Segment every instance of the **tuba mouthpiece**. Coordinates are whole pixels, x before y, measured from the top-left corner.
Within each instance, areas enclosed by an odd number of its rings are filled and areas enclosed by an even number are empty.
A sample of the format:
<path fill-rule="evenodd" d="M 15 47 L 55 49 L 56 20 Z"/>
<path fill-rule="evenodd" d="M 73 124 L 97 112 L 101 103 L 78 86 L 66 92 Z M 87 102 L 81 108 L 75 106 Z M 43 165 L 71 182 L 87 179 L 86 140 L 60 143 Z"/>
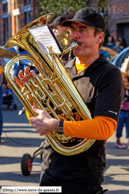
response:
<path fill-rule="evenodd" d="M 74 42 L 73 42 L 69 45 L 71 46 L 66 47 L 63 51 L 63 52 L 59 54 L 59 56 L 63 54 L 69 53 L 68 52 L 72 49 L 78 47 L 78 43 Z"/>

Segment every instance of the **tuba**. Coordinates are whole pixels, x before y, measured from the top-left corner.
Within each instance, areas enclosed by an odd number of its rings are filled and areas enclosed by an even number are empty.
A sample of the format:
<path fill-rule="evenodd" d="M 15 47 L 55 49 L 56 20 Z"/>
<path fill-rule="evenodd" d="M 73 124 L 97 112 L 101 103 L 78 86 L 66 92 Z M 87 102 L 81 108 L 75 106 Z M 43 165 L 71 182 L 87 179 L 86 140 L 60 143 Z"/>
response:
<path fill-rule="evenodd" d="M 32 104 L 33 104 L 40 109 L 47 111 L 51 116 L 59 120 L 63 118 L 64 120 L 73 121 L 78 119 L 74 116 L 77 114 L 81 120 L 92 119 L 89 111 L 83 100 L 72 81 L 69 75 L 66 70 L 62 64 L 58 54 L 53 51 L 51 47 L 48 48 L 49 52 L 48 54 L 44 54 L 34 38 L 33 37 L 28 29 L 39 26 L 46 25 L 50 21 L 54 14 L 49 13 L 35 20 L 29 24 L 24 27 L 12 37 L 9 39 L 5 45 L 5 48 L 16 46 L 20 47 L 25 50 L 30 54 L 26 55 L 19 55 L 14 57 L 6 64 L 5 71 L 5 76 L 10 87 L 15 93 L 19 99 L 30 116 L 37 116 L 35 112 L 32 109 Z M 90 139 L 74 138 L 69 136 L 61 135 L 53 131 L 53 132 L 45 135 L 45 137 L 48 141 L 54 150 L 63 155 L 69 156 L 78 154 L 85 151 L 91 147 L 95 141 L 94 139 Z M 22 90 L 19 85 L 18 86 L 11 75 L 11 71 L 13 64 L 17 63 L 17 61 L 28 60 L 37 69 L 39 73 L 35 74 L 33 78 L 24 83 Z M 29 101 L 28 96 L 29 94 L 32 99 L 33 103 Z M 73 47 L 77 46 L 76 42 Z"/>

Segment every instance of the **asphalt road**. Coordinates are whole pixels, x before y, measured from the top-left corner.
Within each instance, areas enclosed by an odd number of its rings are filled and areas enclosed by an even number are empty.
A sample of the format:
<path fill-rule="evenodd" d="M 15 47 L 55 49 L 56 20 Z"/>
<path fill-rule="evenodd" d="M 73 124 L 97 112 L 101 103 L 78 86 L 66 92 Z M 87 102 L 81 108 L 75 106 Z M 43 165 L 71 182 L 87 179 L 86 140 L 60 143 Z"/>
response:
<path fill-rule="evenodd" d="M 24 176 L 21 171 L 21 161 L 23 157 L 23 155 L 27 153 L 31 155 L 33 158 L 33 153 L 40 147 L 42 142 L 44 138 L 40 136 L 39 135 L 35 130 L 35 129 L 31 127 L 26 117 L 25 113 L 19 117 L 18 113 L 22 106 L 18 99 L 14 97 L 16 103 L 19 109 L 15 110 L 8 110 L 5 105 L 3 105 L 4 125 L 2 137 L 2 142 L 0 145 L 0 185 L 3 186 L 37 186 L 39 185 L 39 181 L 41 165 L 41 159 L 40 154 L 36 157 L 34 157 L 34 161 L 33 164 L 39 166 L 32 166 L 32 171 L 30 176 Z"/>
<path fill-rule="evenodd" d="M 34 158 L 32 170 L 31 174 L 28 176 L 23 176 L 21 169 L 21 160 L 26 152 L 32 156 L 33 156 L 33 153 L 40 147 L 42 142 L 44 138 L 39 136 L 39 135 L 29 124 L 25 114 L 21 116 L 18 115 L 18 112 L 22 107 L 21 103 L 15 98 L 18 108 L 17 110 L 9 110 L 5 107 L 3 107 L 4 121 L 4 126 L 2 138 L 2 144 L 0 144 L 0 186 L 39 186 L 40 173 L 41 165 L 41 159 L 40 154 Z M 107 142 L 106 150 L 107 158 L 107 162 L 104 179 L 103 186 L 104 188 L 109 190 L 106 194 L 129 194 L 129 150 L 125 149 L 121 150 L 116 148 L 115 143 L 115 134 Z M 125 145 L 126 143 L 125 134 L 124 132 L 122 140 Z"/>

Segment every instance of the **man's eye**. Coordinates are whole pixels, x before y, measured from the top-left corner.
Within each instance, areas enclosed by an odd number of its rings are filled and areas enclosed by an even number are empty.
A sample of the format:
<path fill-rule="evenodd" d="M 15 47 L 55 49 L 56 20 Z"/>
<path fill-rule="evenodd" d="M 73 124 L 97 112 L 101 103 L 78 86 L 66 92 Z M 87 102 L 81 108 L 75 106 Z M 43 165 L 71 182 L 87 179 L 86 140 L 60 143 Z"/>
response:
<path fill-rule="evenodd" d="M 84 28 L 80 28 L 81 33 L 82 32 L 86 30 L 86 28 L 82 27 Z"/>

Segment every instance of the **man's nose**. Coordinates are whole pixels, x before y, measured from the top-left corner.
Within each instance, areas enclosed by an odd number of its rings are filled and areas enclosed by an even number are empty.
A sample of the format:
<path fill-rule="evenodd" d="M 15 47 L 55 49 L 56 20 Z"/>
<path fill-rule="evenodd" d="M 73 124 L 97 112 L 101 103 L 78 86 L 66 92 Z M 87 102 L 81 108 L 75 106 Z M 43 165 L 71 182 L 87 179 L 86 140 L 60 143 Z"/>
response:
<path fill-rule="evenodd" d="M 74 32 L 71 32 L 70 37 L 71 41 L 72 39 L 76 40 L 74 39 L 79 39 L 80 38 L 80 34 L 76 31 L 72 31 Z"/>

